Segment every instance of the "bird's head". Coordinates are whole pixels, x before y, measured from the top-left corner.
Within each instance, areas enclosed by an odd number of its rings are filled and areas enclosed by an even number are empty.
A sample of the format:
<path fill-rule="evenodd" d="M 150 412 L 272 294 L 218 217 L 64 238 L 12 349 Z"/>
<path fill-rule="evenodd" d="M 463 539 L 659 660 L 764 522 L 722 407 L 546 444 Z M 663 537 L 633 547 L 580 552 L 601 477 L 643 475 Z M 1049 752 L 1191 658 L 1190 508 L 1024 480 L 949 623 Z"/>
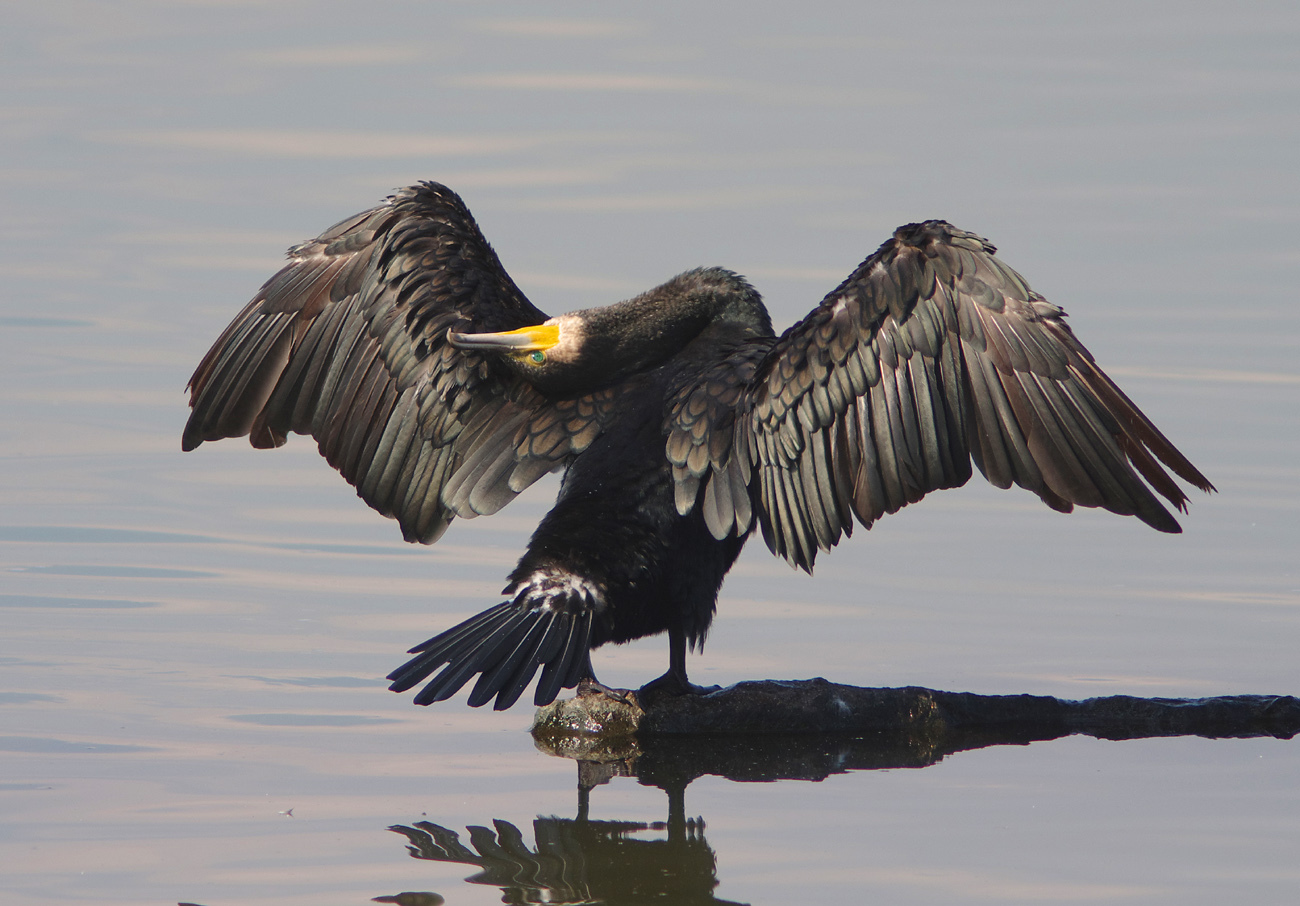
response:
<path fill-rule="evenodd" d="M 658 366 L 683 353 L 702 335 L 716 335 L 719 340 L 771 335 L 771 323 L 756 291 L 737 275 L 716 267 L 687 272 L 633 299 L 608 306 L 577 311 L 537 324 L 503 332 L 481 333 L 448 332 L 448 342 L 456 348 L 498 354 L 505 364 L 546 394 L 590 391 Z"/>
<path fill-rule="evenodd" d="M 454 347 L 470 351 L 496 354 L 506 365 L 543 391 L 558 392 L 582 385 L 585 335 L 582 319 L 575 314 L 567 314 L 539 324 L 502 332 L 476 333 L 448 332 L 448 342 Z"/>

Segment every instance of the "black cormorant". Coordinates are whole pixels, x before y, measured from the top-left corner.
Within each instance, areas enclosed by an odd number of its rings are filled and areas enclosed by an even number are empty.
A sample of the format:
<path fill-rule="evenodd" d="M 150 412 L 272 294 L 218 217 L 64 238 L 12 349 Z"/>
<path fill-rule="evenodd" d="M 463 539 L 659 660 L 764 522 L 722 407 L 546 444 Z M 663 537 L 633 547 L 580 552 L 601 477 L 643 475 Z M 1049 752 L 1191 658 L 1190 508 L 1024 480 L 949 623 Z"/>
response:
<path fill-rule="evenodd" d="M 216 341 L 189 381 L 192 409 L 182 447 L 248 434 L 254 448 L 276 447 L 292 432 L 314 435 L 324 456 L 374 509 L 398 520 L 406 540 L 433 543 L 455 518 L 495 513 L 543 474 L 564 469 L 560 493 L 509 579 L 505 601 L 411 649 L 416 656 L 389 676 L 402 692 L 442 668 L 414 699 L 420 705 L 446 699 L 479 673 L 468 703 L 508 708 L 541 668 L 534 700 L 540 706 L 592 674 L 590 649 L 667 631 L 671 668 L 653 687 L 687 690 L 686 647 L 701 644 L 714 615 L 719 587 L 755 527 L 773 552 L 806 571 L 843 536 L 936 490 L 963 485 L 976 467 L 997 487 L 1022 486 L 1062 513 L 1082 505 L 1134 516 L 1161 532 L 1181 530 L 1156 493 L 1184 512 L 1188 499 L 1164 467 L 1206 492 L 1214 488 L 1100 369 L 1066 324 L 1064 312 L 1038 294 L 981 237 L 936 220 L 902 226 L 801 321 L 776 338 L 759 295 L 742 277 L 721 268 L 692 269 L 628 301 L 550 318 L 531 304 L 507 274 L 459 197 L 442 185 L 422 182 L 300 244 Z"/>

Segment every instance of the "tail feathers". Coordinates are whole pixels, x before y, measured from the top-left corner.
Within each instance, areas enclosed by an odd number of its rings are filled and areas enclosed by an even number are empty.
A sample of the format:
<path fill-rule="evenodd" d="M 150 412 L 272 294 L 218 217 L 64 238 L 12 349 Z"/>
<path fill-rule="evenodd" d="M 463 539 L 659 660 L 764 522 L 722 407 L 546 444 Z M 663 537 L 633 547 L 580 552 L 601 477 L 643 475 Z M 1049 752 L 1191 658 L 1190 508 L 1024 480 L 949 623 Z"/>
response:
<path fill-rule="evenodd" d="M 410 650 L 417 656 L 390 674 L 391 690 L 403 693 L 443 667 L 413 700 L 423 706 L 450 698 L 476 674 L 481 674 L 467 701 L 476 708 L 496 697 L 495 710 L 506 710 L 516 702 L 539 668 L 543 670 L 533 698 L 538 707 L 552 702 L 561 688 L 572 688 L 590 668 L 588 655 L 594 612 L 589 595 L 538 595 L 536 585 L 524 584 L 514 599 L 490 608 Z"/>

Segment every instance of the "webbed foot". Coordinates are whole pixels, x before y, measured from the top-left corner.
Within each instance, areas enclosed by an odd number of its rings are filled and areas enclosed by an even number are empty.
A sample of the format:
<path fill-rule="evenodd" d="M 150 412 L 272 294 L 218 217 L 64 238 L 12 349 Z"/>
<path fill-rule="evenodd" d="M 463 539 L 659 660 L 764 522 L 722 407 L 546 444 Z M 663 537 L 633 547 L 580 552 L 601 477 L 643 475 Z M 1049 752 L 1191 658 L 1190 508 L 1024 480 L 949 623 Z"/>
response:
<path fill-rule="evenodd" d="M 686 695 L 704 695 L 720 690 L 721 686 L 702 686 L 690 683 L 684 672 L 670 670 L 663 675 L 649 682 L 636 691 L 636 697 L 646 709 L 658 700 Z"/>

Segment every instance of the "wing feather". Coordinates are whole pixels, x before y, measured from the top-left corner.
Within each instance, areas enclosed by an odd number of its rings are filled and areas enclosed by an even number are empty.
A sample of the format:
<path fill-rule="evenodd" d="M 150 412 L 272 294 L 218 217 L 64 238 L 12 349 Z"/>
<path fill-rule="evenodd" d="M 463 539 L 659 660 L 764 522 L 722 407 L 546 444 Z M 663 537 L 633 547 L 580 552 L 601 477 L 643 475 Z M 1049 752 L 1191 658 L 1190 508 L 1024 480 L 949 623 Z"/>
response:
<path fill-rule="evenodd" d="M 412 439 L 416 424 L 414 400 L 414 394 L 409 388 L 400 393 L 371 459 L 369 469 L 359 491 L 364 498 L 375 501 L 374 506 L 381 511 L 390 510 L 394 490 L 404 462 L 406 453 L 412 445 Z"/>

